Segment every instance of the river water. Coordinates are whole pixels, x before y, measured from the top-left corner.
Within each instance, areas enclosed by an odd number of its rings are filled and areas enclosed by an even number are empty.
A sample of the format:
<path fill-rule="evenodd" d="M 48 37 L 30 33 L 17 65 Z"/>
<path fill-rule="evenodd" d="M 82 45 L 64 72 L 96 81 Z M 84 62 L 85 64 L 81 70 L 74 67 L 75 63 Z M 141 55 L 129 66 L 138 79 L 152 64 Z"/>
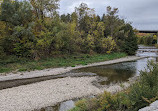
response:
<path fill-rule="evenodd" d="M 126 82 L 131 78 L 134 77 L 139 76 L 140 72 L 141 71 L 146 69 L 147 67 L 148 61 L 154 60 L 152 61 L 158 62 L 158 53 L 157 55 L 158 50 L 154 47 L 151 47 L 139 46 L 139 49 L 136 54 L 138 56 L 144 57 L 149 56 L 146 58 L 142 58 L 144 59 L 129 62 L 125 62 L 116 64 L 108 65 L 99 66 L 83 68 L 75 70 L 73 70 L 70 72 L 68 73 L 88 73 L 93 74 L 95 73 L 98 77 L 98 79 L 102 80 L 97 82 L 101 85 L 106 85 L 115 84 L 119 83 Z M 77 98 L 76 100 L 72 100 L 66 101 L 55 106 L 47 107 L 48 108 L 43 108 L 40 110 L 37 111 L 66 111 L 74 107 L 75 105 L 75 101 L 77 101 Z"/>

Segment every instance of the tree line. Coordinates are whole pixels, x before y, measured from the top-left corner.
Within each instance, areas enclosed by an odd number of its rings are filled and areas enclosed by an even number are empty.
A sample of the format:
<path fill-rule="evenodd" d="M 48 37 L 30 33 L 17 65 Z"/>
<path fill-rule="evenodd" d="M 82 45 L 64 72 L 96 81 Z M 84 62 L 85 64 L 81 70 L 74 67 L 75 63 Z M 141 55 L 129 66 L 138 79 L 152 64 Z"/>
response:
<path fill-rule="evenodd" d="M 64 54 L 76 54 L 80 53 L 93 54 L 97 53 L 102 54 L 106 54 L 116 52 L 125 52 L 130 55 L 133 55 L 137 49 L 137 39 L 133 28 L 130 23 L 126 22 L 118 16 L 118 8 L 113 8 L 109 6 L 106 9 L 107 13 L 100 16 L 95 14 L 95 9 L 89 8 L 87 4 L 83 3 L 76 7 L 74 13 L 60 15 L 57 10 L 59 7 L 59 0 L 33 0 L 25 1 L 9 0 L 1 1 L 0 12 L 0 53 L 1 57 L 10 55 L 14 55 L 18 57 L 25 57 L 29 58 L 36 59 Z"/>

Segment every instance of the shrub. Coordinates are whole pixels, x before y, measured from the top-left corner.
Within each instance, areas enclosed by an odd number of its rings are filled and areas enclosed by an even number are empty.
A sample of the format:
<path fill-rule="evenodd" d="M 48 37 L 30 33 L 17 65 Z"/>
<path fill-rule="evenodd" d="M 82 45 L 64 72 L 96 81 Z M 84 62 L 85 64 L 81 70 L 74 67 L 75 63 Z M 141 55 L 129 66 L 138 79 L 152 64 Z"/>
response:
<path fill-rule="evenodd" d="M 107 37 L 109 38 L 104 38 L 101 40 L 101 44 L 99 45 L 101 45 L 102 53 L 110 53 L 116 50 L 117 49 L 116 46 L 117 48 L 116 42 L 111 38 L 113 37 Z"/>
<path fill-rule="evenodd" d="M 143 41 L 144 39 L 144 45 L 152 45 L 153 39 L 153 37 L 151 36 L 147 37 L 144 37 Z"/>
<path fill-rule="evenodd" d="M 157 42 L 157 36 L 154 35 L 153 37 L 153 34 L 147 34 L 144 36 L 138 36 L 138 44 L 151 45 L 158 43 Z"/>
<path fill-rule="evenodd" d="M 157 98 L 158 100 L 157 96 L 158 90 L 158 82 L 157 84 L 158 78 L 158 65 L 152 63 L 151 62 L 149 66 L 148 64 L 148 70 L 144 71 L 145 72 L 141 71 L 140 81 L 136 83 L 133 85 L 132 85 L 129 95 L 128 94 L 130 101 L 131 99 L 132 107 L 135 110 L 137 110 L 148 105 L 152 102 L 155 102 L 151 100 L 153 100 Z M 149 70 L 151 71 L 148 71 Z"/>
<path fill-rule="evenodd" d="M 144 44 L 143 38 L 144 39 L 143 37 L 142 37 L 138 37 L 138 44 Z"/>

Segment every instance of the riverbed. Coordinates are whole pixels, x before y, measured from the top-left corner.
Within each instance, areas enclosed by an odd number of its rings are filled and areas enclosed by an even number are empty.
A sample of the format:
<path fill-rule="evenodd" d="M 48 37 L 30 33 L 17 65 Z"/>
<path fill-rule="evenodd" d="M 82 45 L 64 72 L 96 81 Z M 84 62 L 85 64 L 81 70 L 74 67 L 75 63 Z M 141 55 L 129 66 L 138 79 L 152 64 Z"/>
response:
<path fill-rule="evenodd" d="M 0 110 L 6 111 L 11 110 L 19 111 L 23 110 L 48 111 L 66 111 L 71 108 L 75 106 L 75 101 L 84 97 L 94 97 L 97 95 L 106 91 L 113 93 L 119 92 L 122 88 L 120 84 L 128 87 L 133 80 L 139 76 L 141 70 L 144 70 L 147 66 L 148 61 L 152 60 L 156 62 L 157 60 L 157 51 L 152 48 L 152 52 L 149 48 L 142 47 L 144 48 L 139 49 L 137 53 L 137 57 L 135 56 L 122 58 L 120 59 L 91 64 L 84 66 L 78 66 L 74 68 L 70 67 L 68 68 L 48 69 L 41 71 L 33 72 L 27 72 L 22 75 L 13 75 L 1 77 L 1 83 L 6 81 L 8 84 L 7 88 L 5 83 L 4 86 L 0 92 L 1 99 L 0 100 Z M 43 72 L 45 76 L 41 76 L 42 72 Z M 37 72 L 40 72 L 40 74 L 36 75 Z M 149 52 L 145 51 L 149 49 Z M 34 77 L 36 78 L 31 78 Z"/>
<path fill-rule="evenodd" d="M 122 83 L 126 83 L 126 82 L 130 81 L 130 79 L 139 77 L 140 73 L 140 71 L 142 71 L 146 69 L 149 62 L 150 61 L 158 62 L 158 49 L 154 48 L 156 47 L 151 47 L 139 46 L 139 50 L 137 51 L 136 55 L 142 57 L 147 57 L 145 58 L 128 62 L 125 62 L 108 65 L 95 66 L 91 67 L 81 68 L 74 70 L 73 70 L 67 73 L 75 73 L 73 74 L 82 73 L 90 73 L 95 74 L 97 75 L 97 79 L 93 85 L 94 85 L 97 87 L 102 88 L 106 86 L 110 86 Z M 75 99 L 71 100 L 65 101 L 54 106 L 47 107 L 40 110 L 37 111 L 66 111 L 74 107 L 75 106 L 75 102 L 79 100 L 80 99 Z M 91 97 L 95 97 L 93 96 L 88 96 Z"/>

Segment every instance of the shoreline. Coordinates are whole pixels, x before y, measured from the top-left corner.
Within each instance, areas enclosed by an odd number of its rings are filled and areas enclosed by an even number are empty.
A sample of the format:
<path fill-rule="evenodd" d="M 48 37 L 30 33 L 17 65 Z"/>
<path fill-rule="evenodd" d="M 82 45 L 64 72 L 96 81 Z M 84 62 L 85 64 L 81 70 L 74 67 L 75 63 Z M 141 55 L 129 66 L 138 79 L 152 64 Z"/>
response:
<path fill-rule="evenodd" d="M 91 95 L 96 95 L 101 94 L 105 91 L 112 93 L 115 93 L 124 89 L 130 86 L 130 82 L 124 82 L 123 84 L 124 88 L 119 85 L 121 84 L 118 84 L 107 86 L 100 88 L 97 87 L 92 83 L 97 80 L 97 76 L 93 77 L 69 77 L 54 79 L 30 84 L 26 85 L 23 85 L 16 87 L 0 90 L 0 97 L 1 95 L 0 104 L 0 110 L 6 111 L 10 110 L 15 111 L 22 111 L 20 110 L 26 111 L 30 111 L 56 105 L 57 104 L 66 100 L 71 100 L 75 98 L 80 98 L 85 97 Z M 86 66 L 78 66 L 74 68 L 69 68 L 69 70 L 85 67 L 88 67 L 102 65 L 116 64 L 116 63 L 132 61 L 144 58 L 146 57 L 139 57 L 133 56 L 131 57 L 127 57 L 114 60 L 97 63 L 90 64 Z"/>
<path fill-rule="evenodd" d="M 14 80 L 19 80 L 28 79 L 37 78 L 51 76 L 55 75 L 59 75 L 70 71 L 74 69 L 84 68 L 86 67 L 90 67 L 103 65 L 118 64 L 116 63 L 126 62 L 133 61 L 145 58 L 147 57 L 130 56 L 128 56 L 126 57 L 117 59 L 101 62 L 89 64 L 85 66 L 81 65 L 74 67 L 69 67 L 53 68 L 41 70 L 30 71 L 24 72 L 17 72 L 16 74 L 14 73 L 8 73 L 5 75 L 0 75 L 0 82 L 2 82 Z"/>

